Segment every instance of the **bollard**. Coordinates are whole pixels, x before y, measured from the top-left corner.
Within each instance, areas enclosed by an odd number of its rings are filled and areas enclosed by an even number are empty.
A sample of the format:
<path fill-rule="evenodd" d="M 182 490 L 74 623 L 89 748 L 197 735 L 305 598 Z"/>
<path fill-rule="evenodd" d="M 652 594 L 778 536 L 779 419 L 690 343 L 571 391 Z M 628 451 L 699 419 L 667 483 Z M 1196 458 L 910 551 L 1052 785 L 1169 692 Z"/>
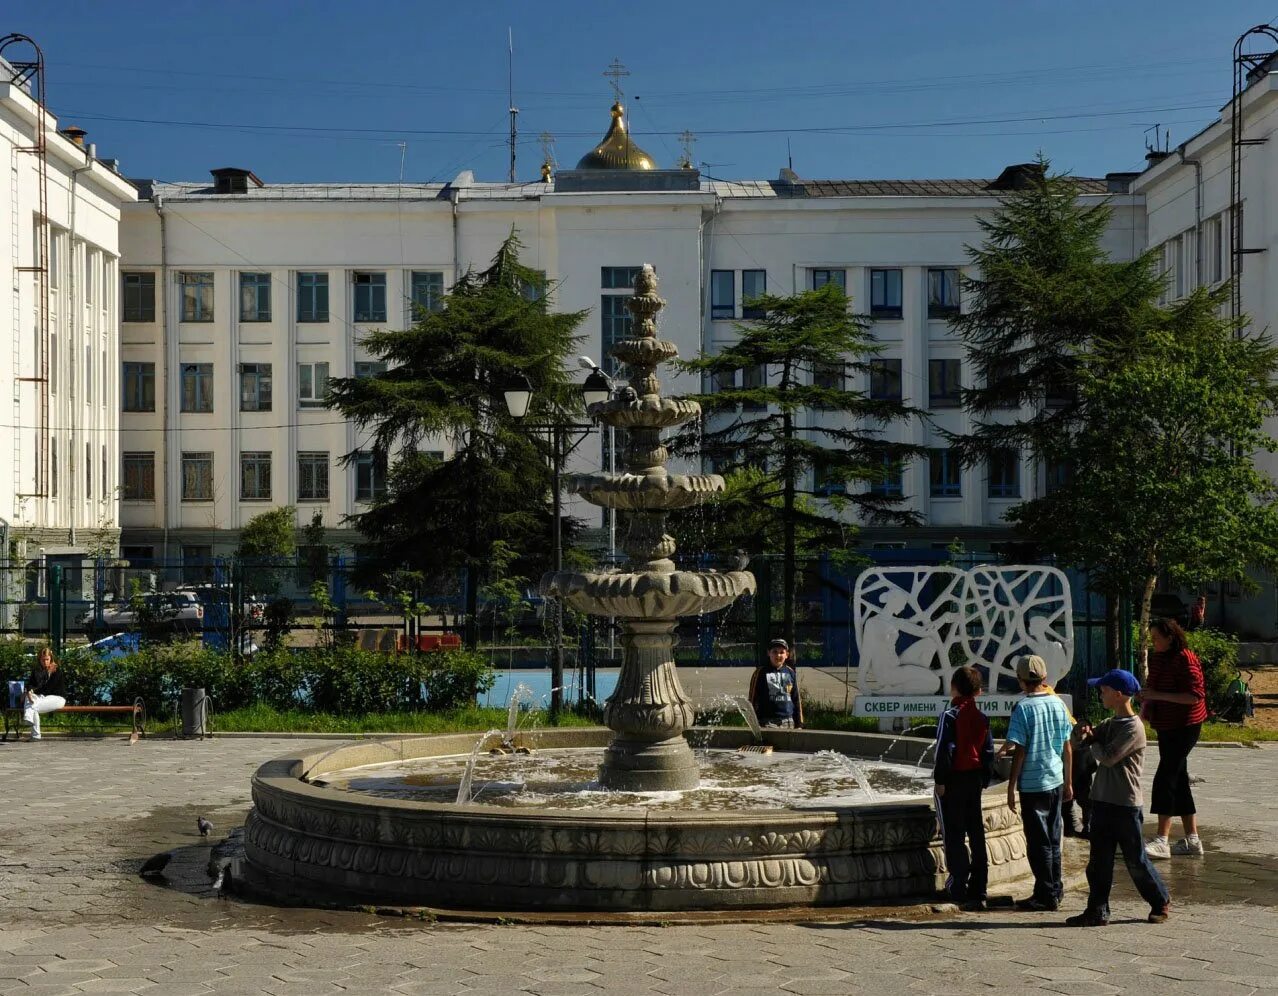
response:
<path fill-rule="evenodd" d="M 203 737 L 207 734 L 208 699 L 204 688 L 184 687 L 181 691 L 181 702 L 180 707 L 182 734 L 183 737 Z"/>

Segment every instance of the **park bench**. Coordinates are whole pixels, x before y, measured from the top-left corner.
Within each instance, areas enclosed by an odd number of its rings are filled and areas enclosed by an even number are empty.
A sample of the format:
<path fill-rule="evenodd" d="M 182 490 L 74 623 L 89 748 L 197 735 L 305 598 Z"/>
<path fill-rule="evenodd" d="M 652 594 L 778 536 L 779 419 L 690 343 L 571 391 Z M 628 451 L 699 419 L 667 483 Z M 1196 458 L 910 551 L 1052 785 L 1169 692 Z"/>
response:
<path fill-rule="evenodd" d="M 135 744 L 145 733 L 145 706 L 142 699 L 138 697 L 132 705 L 123 706 L 105 705 L 68 705 L 57 711 L 59 713 L 99 714 L 122 716 L 127 714 L 130 718 L 131 730 L 129 740 L 130 744 Z M 7 741 L 12 729 L 16 741 L 20 733 L 23 711 L 21 707 L 13 707 L 4 709 L 4 732 L 0 738 L 0 742 Z"/>

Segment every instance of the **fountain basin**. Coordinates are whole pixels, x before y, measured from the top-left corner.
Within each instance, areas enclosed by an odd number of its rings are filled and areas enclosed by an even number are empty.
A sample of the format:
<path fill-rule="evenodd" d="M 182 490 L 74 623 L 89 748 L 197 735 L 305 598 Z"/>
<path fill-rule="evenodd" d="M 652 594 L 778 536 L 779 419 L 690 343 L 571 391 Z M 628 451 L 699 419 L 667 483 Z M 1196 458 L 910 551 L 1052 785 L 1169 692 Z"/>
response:
<path fill-rule="evenodd" d="M 324 774 L 357 766 L 470 752 L 476 736 L 467 734 L 352 744 L 335 750 L 282 757 L 262 765 L 252 780 L 254 807 L 246 826 L 244 876 L 250 889 L 286 900 L 345 905 L 373 904 L 481 909 L 621 911 L 743 909 L 917 901 L 933 898 L 945 879 L 944 859 L 930 800 L 917 799 L 798 809 L 781 808 L 712 812 L 620 810 L 531 810 L 384 798 L 343 791 L 322 784 Z M 913 763 L 928 743 L 866 734 L 769 730 L 766 739 L 779 750 L 811 752 L 822 750 Z M 983 802 L 992 887 L 1028 875 L 1020 820 L 1006 807 L 1001 790 L 991 789 Z M 611 734 L 605 729 L 539 731 L 539 748 L 605 747 Z M 709 747 L 735 748 L 752 741 L 747 730 L 696 730 Z"/>
<path fill-rule="evenodd" d="M 667 573 L 647 572 L 583 573 L 562 572 L 544 576 L 542 583 L 542 593 L 556 595 L 574 608 L 591 614 L 638 619 L 670 620 L 725 608 L 742 595 L 756 591 L 755 577 L 749 572 L 711 572 L 672 571 Z"/>

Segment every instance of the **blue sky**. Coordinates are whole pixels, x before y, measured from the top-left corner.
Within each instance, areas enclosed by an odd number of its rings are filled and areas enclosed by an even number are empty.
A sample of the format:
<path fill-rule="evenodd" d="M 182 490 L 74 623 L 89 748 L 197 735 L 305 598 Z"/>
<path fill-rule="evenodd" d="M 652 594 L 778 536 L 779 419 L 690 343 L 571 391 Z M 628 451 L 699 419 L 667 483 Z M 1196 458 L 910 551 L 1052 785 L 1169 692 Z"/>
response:
<path fill-rule="evenodd" d="M 484 180 L 504 180 L 508 170 L 506 75 L 508 26 L 514 35 L 519 179 L 536 178 L 543 131 L 553 134 L 558 162 L 570 168 L 606 129 L 611 92 L 602 72 L 618 57 L 632 74 L 623 81 L 634 137 L 664 166 L 674 166 L 685 128 L 698 135 L 693 154 L 708 175 L 772 179 L 786 162 L 788 138 L 797 173 L 813 178 L 994 176 L 1003 166 L 1045 152 L 1057 166 L 1085 176 L 1142 166 L 1146 129 L 1159 123 L 1176 144 L 1199 129 L 1229 97 L 1232 42 L 1246 28 L 1278 17 L 1278 1 L 1098 0 L 924 0 L 912 3 L 732 1 L 631 3 L 485 0 L 462 4 L 398 0 L 254 0 L 167 0 L 49 0 L 10 6 L 0 28 L 31 34 L 47 55 L 50 104 L 63 123 L 86 127 L 102 156 L 118 157 L 127 176 L 203 180 L 212 166 L 244 166 L 270 181 L 397 181 L 443 180 L 468 167 Z"/>

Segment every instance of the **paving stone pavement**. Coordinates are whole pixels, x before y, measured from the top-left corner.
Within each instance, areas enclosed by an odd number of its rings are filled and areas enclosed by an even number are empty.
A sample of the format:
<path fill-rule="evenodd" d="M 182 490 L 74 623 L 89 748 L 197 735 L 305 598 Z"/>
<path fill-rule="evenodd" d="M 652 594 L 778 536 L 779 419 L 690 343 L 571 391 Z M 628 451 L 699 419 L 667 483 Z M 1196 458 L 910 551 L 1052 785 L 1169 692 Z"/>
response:
<path fill-rule="evenodd" d="M 406 996 L 525 993 L 542 996 L 660 996 L 876 994 L 882 996 L 1153 993 L 1228 996 L 1278 992 L 1278 749 L 1198 749 L 1192 759 L 1209 855 L 1166 863 L 1175 903 L 1173 919 L 1159 927 L 1143 923 L 1144 908 L 1127 885 L 1116 890 L 1115 923 L 1103 930 L 1081 931 L 1061 927 L 1062 916 L 1082 908 L 1082 893 L 1069 894 L 1063 914 L 956 914 L 909 922 L 881 918 L 854 924 L 751 924 L 674 927 L 564 927 L 426 924 L 353 913 L 282 909 L 215 897 L 199 874 L 208 852 L 194 831 L 197 814 L 215 822 L 214 839 L 242 823 L 249 804 L 249 774 L 263 761 L 300 745 L 297 740 L 229 739 L 194 741 L 48 740 L 0 747 L 0 996 L 75 996 L 82 993 L 251 994 L 397 993 Z M 174 878 L 188 884 L 175 889 L 141 881 L 135 871 L 147 856 L 178 847 Z"/>

